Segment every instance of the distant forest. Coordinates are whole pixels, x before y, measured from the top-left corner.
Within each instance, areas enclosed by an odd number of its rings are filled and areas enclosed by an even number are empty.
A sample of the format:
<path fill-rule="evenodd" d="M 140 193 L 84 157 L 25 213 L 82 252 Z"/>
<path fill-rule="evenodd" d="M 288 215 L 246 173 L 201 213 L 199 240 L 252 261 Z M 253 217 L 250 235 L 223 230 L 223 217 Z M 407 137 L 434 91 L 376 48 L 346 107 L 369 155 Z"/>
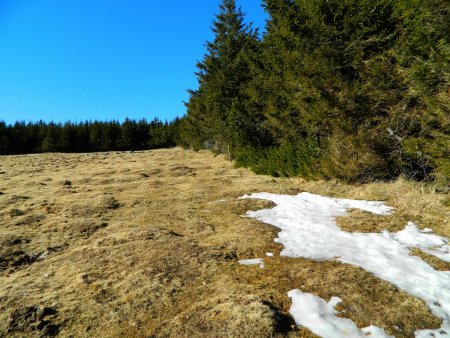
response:
<path fill-rule="evenodd" d="M 400 176 L 418 180 L 436 180 L 447 185 L 450 180 L 450 1 L 444 0 L 264 0 L 263 5 L 269 16 L 264 33 L 260 33 L 244 20 L 244 14 L 233 0 L 223 0 L 212 26 L 215 40 L 207 42 L 207 52 L 197 66 L 198 88 L 190 90 L 186 116 L 171 123 L 136 121 L 101 123 L 61 124 L 0 125 L 0 152 L 4 154 L 44 151 L 89 151 L 145 149 L 177 145 L 196 150 L 204 148 L 225 154 L 239 166 L 249 167 L 257 173 L 279 176 L 300 176 L 313 179 L 339 179 L 352 182 L 395 179 Z"/>
<path fill-rule="evenodd" d="M 180 122 L 177 117 L 173 122 L 163 122 L 157 119 L 148 122 L 144 119 L 138 121 L 127 119 L 122 123 L 115 121 L 104 122 L 94 121 L 88 121 L 80 123 L 46 123 L 41 121 L 36 123 L 17 122 L 11 126 L 0 121 L 0 154 L 21 154 L 45 152 L 84 152 L 138 150 L 161 148 L 175 146 L 177 141 L 177 128 Z"/>

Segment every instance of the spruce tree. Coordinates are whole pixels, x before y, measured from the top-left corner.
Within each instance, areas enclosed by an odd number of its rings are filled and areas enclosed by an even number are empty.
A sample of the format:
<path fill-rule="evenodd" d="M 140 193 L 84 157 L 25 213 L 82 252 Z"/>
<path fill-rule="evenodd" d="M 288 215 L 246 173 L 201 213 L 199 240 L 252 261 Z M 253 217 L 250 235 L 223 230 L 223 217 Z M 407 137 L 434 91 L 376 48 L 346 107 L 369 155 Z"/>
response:
<path fill-rule="evenodd" d="M 48 125 L 46 135 L 42 142 L 42 151 L 45 152 L 55 152 L 60 150 L 59 146 L 60 142 L 60 137 L 59 133 L 60 129 L 59 126 L 52 122 Z"/>
<path fill-rule="evenodd" d="M 198 71 L 197 76 L 200 87 L 196 90 L 189 90 L 190 98 L 187 104 L 187 118 L 184 132 L 189 144 L 196 147 L 206 144 L 222 152 L 226 152 L 231 157 L 232 150 L 246 138 L 245 134 L 251 122 L 245 111 L 245 85 L 250 81 L 250 72 L 246 55 L 257 45 L 257 32 L 244 23 L 244 15 L 240 8 L 237 8 L 235 0 L 223 0 L 220 6 L 220 11 L 215 20 L 212 29 L 216 38 L 211 42 L 207 42 L 207 52 L 202 61 L 197 64 Z"/>

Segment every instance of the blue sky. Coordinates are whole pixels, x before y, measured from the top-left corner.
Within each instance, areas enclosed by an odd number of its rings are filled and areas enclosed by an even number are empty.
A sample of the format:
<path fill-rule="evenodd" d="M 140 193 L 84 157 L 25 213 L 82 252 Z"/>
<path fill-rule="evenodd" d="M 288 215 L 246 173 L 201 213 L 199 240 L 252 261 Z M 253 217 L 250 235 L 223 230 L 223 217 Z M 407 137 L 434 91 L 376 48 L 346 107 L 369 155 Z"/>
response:
<path fill-rule="evenodd" d="M 126 0 L 0 0 L 0 119 L 12 124 L 15 120 L 34 121 L 41 119 L 48 121 L 80 121 L 88 119 L 108 120 L 113 119 L 122 120 L 126 118 L 169 119 L 186 113 L 182 101 L 188 99 L 186 89 L 198 87 L 194 73 L 196 62 L 201 59 L 205 51 L 204 42 L 213 38 L 210 28 L 213 19 L 218 10 L 219 0 Z M 237 0 L 247 14 L 247 21 L 253 21 L 257 27 L 263 27 L 266 16 L 259 0 Z"/>

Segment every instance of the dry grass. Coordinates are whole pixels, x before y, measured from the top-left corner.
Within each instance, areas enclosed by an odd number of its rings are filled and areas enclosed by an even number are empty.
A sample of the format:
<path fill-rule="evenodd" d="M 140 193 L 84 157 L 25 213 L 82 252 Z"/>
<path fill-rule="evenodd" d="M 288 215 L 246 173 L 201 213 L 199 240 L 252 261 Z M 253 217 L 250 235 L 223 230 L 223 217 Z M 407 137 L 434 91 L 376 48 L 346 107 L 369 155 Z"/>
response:
<path fill-rule="evenodd" d="M 197 153 L 176 149 L 137 153 L 52 154 L 0 157 L 0 253 L 0 336 L 38 336 L 42 335 L 116 337 L 122 336 L 191 337 L 268 337 L 273 336 L 314 337 L 307 329 L 297 329 L 288 313 L 290 303 L 286 293 L 295 287 L 328 299 L 332 296 L 342 297 L 341 311 L 360 326 L 379 325 L 398 337 L 410 337 L 415 329 L 437 327 L 439 323 L 423 302 L 355 267 L 334 262 L 317 262 L 279 257 L 280 246 L 273 242 L 278 229 L 242 216 L 247 210 L 271 207 L 269 202 L 236 199 L 247 193 L 266 191 L 276 193 L 294 194 L 304 191 L 338 197 L 383 200 L 397 209 L 394 215 L 382 218 L 358 211 L 339 219 L 340 226 L 348 231 L 401 230 L 410 219 L 423 227 L 433 228 L 437 233 L 450 237 L 449 207 L 444 206 L 447 196 L 433 193 L 432 187 L 403 181 L 365 185 L 347 185 L 336 182 L 306 182 L 301 179 L 278 179 L 256 175 L 244 169 L 234 169 L 231 163 L 205 152 Z M 270 250 L 276 257 L 265 259 L 267 268 L 240 266 L 236 260 L 263 256 Z"/>

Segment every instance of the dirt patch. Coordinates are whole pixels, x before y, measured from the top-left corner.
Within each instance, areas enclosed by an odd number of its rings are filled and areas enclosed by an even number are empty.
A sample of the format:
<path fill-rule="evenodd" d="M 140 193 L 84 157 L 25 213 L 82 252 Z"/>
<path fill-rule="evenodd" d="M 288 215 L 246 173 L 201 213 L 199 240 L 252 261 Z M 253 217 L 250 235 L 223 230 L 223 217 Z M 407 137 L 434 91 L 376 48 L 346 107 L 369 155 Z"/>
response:
<path fill-rule="evenodd" d="M 5 237 L 1 244 L 3 248 L 9 247 L 10 246 L 14 246 L 23 244 L 27 244 L 31 242 L 31 239 L 12 235 L 14 236 L 5 236 Z"/>
<path fill-rule="evenodd" d="M 6 333 L 9 335 L 22 334 L 26 334 L 30 336 L 41 337 L 53 337 L 57 335 L 60 327 L 52 322 L 57 315 L 58 311 L 54 307 L 36 306 L 31 306 L 29 307 L 23 307 L 14 309 L 10 315 Z"/>
<path fill-rule="evenodd" d="M 27 265 L 29 265 L 37 261 L 43 257 L 43 252 L 35 253 L 29 253 L 22 250 L 8 250 L 5 252 L 0 253 L 0 272 L 10 269 L 13 269 L 8 272 L 12 272 L 16 268 Z"/>

